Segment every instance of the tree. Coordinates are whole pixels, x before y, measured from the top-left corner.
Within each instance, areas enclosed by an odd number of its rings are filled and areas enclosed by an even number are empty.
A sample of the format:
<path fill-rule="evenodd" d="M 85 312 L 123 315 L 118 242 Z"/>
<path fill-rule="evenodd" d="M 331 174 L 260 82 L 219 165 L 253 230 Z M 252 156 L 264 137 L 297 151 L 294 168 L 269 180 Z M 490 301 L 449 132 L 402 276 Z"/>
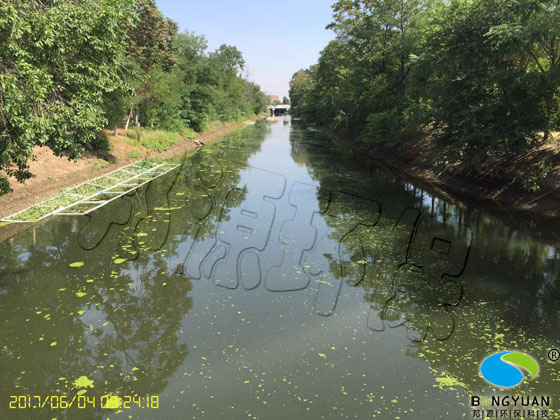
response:
<path fill-rule="evenodd" d="M 242 54 L 236 47 L 224 45 L 208 55 L 205 39 L 188 33 L 177 35 L 177 25 L 158 10 L 154 0 L 95 0 L 19 1 L 11 0 L 0 3 L 0 194 L 10 191 L 8 177 L 12 176 L 22 183 L 31 176 L 28 164 L 35 146 L 49 146 L 56 155 L 77 159 L 87 148 L 108 147 L 108 141 L 99 141 L 103 127 L 112 127 L 117 135 L 119 125 L 126 119 L 126 128 L 133 117 L 138 125 L 177 130 L 188 127 L 202 132 L 212 120 L 228 121 L 247 117 L 264 110 L 263 94 L 258 86 L 240 77 L 245 65 Z"/>
<path fill-rule="evenodd" d="M 289 98 L 285 96 L 284 95 L 282 102 L 282 104 L 286 105 L 290 105 L 290 103 L 291 103 Z"/>
<path fill-rule="evenodd" d="M 415 18 L 425 10 L 426 0 L 360 0 L 351 2 L 341 0 L 333 5 L 334 21 L 327 27 L 333 29 L 338 33 L 340 38 L 347 40 L 364 56 L 370 55 L 379 72 L 383 73 L 398 70 L 398 92 L 401 97 L 405 95 L 407 81 L 411 70 L 410 55 L 415 48 L 415 43 L 417 36 L 415 32 Z"/>
<path fill-rule="evenodd" d="M 181 88 L 181 75 L 179 69 L 174 69 L 168 72 L 160 68 L 155 68 L 145 74 L 144 81 L 137 90 L 139 116 L 141 121 L 147 126 L 153 128 L 155 126 L 165 129 L 179 129 L 183 126 L 180 116 L 180 110 L 182 105 Z"/>
<path fill-rule="evenodd" d="M 180 70 L 182 78 L 180 91 L 182 98 L 182 103 L 180 111 L 181 118 L 184 124 L 199 132 L 204 131 L 211 118 L 212 110 L 211 97 L 211 93 L 207 87 L 202 83 L 207 67 L 207 59 L 206 55 L 207 47 L 207 42 L 204 36 L 197 36 L 195 33 L 186 32 L 178 34 L 176 39 L 177 57 L 177 66 Z"/>
<path fill-rule="evenodd" d="M 549 133 L 559 122 L 554 118 L 558 111 L 558 87 L 560 83 L 559 50 L 560 29 L 555 18 L 559 16 L 558 2 L 550 0 L 478 0 L 474 2 L 452 2 L 435 10 L 427 30 L 424 53 L 418 62 L 423 68 L 427 89 L 423 93 L 429 104 L 428 116 L 435 129 L 437 143 L 442 164 L 457 164 L 458 170 L 480 172 L 488 170 L 495 173 L 499 171 L 501 164 L 525 153 L 544 139 L 540 133 Z"/>
<path fill-rule="evenodd" d="M 245 68 L 245 62 L 241 52 L 236 47 L 222 44 L 217 50 L 210 54 L 210 58 L 217 68 L 223 72 L 223 74 L 231 77 L 236 76 Z"/>
<path fill-rule="evenodd" d="M 172 113 L 177 114 L 172 110 L 176 107 L 177 99 L 174 94 L 170 96 L 155 92 L 154 89 L 162 89 L 166 83 L 163 79 L 175 82 L 175 78 L 167 76 L 172 70 L 176 62 L 175 56 L 176 48 L 177 24 L 171 20 L 164 17 L 157 7 L 154 0 L 137 0 L 135 5 L 136 21 L 127 27 L 127 55 L 132 59 L 134 63 L 126 74 L 131 80 L 131 84 L 137 96 L 128 101 L 131 105 L 129 119 L 135 111 L 137 126 L 141 120 L 145 125 L 154 126 L 154 112 L 155 108 L 166 109 Z M 121 118 L 125 115 L 121 109 Z M 168 118 L 175 120 L 176 116 Z"/>
<path fill-rule="evenodd" d="M 308 98 L 313 88 L 313 82 L 312 70 L 298 70 L 292 77 L 289 84 L 289 96 L 292 102 L 292 112 L 297 115 L 302 116 L 308 112 L 310 108 L 310 104 L 308 102 Z"/>
<path fill-rule="evenodd" d="M 352 2 L 341 1 L 333 4 L 334 20 L 329 26 L 337 33 L 338 44 L 334 44 L 322 54 L 324 65 L 328 67 L 327 61 L 333 61 L 342 53 L 347 57 L 345 65 L 346 69 L 344 80 L 347 87 L 338 95 L 345 99 L 346 107 L 338 112 L 336 121 L 339 128 L 348 128 L 352 137 L 361 137 L 364 142 L 375 145 L 381 143 L 394 147 L 398 145 L 402 136 L 408 125 L 405 113 L 407 102 L 407 89 L 412 69 L 411 55 L 417 51 L 420 37 L 417 23 L 427 8 L 428 0 L 363 0 Z M 340 63 L 334 71 L 341 68 Z"/>
<path fill-rule="evenodd" d="M 423 161 L 449 171 L 467 172 L 473 175 L 484 172 L 503 173 L 505 163 L 524 155 L 560 126 L 560 24 L 559 0 L 340 0 L 333 5 L 334 19 L 329 26 L 338 36 L 323 49 L 316 65 L 296 73 L 289 84 L 294 113 L 324 125 L 373 149 L 389 149 L 407 155 L 421 148 Z"/>
<path fill-rule="evenodd" d="M 135 6 L 136 14 L 136 20 L 134 24 L 127 26 L 127 36 L 128 55 L 134 58 L 140 65 L 143 70 L 150 70 L 158 66 L 167 71 L 176 63 L 173 57 L 175 50 L 174 40 L 177 34 L 177 24 L 171 20 L 164 17 L 158 9 L 154 0 L 136 0 Z"/>
<path fill-rule="evenodd" d="M 181 89 L 182 103 L 180 113 L 183 123 L 198 131 L 204 131 L 212 120 L 228 121 L 243 118 L 260 113 L 266 108 L 267 102 L 266 97 L 258 85 L 243 79 L 241 75 L 245 65 L 241 52 L 234 46 L 222 45 L 215 51 L 207 53 L 207 44 L 205 38 L 191 33 L 186 32 L 177 36 L 178 65 L 182 79 L 182 85 Z"/>
<path fill-rule="evenodd" d="M 35 146 L 44 145 L 50 147 L 56 155 L 73 159 L 82 154 L 95 137 L 97 131 L 106 123 L 103 106 L 103 95 L 121 88 L 123 83 L 117 71 L 122 62 L 126 46 L 126 27 L 132 24 L 134 3 L 130 0 L 60 0 L 56 2 L 28 1 L 24 2 L 1 2 L 0 10 L 0 170 L 22 182 L 32 176 L 28 164 Z M 0 174 L 0 195 L 11 190 L 6 176 Z"/>
<path fill-rule="evenodd" d="M 252 112 L 257 115 L 265 111 L 267 107 L 268 103 L 268 98 L 266 94 L 261 90 L 260 86 L 254 83 L 249 81 L 245 81 L 247 90 L 247 102 L 252 108 Z"/>

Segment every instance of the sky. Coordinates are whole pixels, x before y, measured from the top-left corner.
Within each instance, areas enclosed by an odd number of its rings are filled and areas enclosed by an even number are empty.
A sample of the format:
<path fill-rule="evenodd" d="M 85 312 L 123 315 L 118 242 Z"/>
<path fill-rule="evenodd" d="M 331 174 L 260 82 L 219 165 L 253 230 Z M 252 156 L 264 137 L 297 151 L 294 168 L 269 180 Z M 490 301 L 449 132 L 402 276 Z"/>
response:
<path fill-rule="evenodd" d="M 180 31 L 187 30 L 206 37 L 208 42 L 209 50 L 214 50 L 222 44 L 234 45 L 243 53 L 249 80 L 256 82 L 268 94 L 287 96 L 291 77 L 297 70 L 308 67 L 316 62 L 320 52 L 334 37 L 334 32 L 324 29 L 332 20 L 332 12 L 331 5 L 334 0 L 193 0 L 155 0 L 164 15 L 178 23 Z"/>

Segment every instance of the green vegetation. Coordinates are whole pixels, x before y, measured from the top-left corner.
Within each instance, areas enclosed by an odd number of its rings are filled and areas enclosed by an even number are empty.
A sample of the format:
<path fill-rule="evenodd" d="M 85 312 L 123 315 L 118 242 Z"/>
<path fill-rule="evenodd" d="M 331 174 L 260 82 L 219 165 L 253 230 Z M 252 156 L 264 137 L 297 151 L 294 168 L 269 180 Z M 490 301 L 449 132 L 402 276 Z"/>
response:
<path fill-rule="evenodd" d="M 541 162 L 527 169 L 523 175 L 522 183 L 525 190 L 533 192 L 538 192 L 540 189 L 540 184 L 546 177 L 552 169 L 552 165 L 548 162 Z"/>
<path fill-rule="evenodd" d="M 440 170 L 474 176 L 485 173 L 503 177 L 506 165 L 546 141 L 560 125 L 560 8 L 557 0 L 405 0 L 342 1 L 333 4 L 334 20 L 329 26 L 338 36 L 322 51 L 318 64 L 294 74 L 290 84 L 290 95 L 294 113 L 329 128 L 340 135 L 357 140 L 364 148 L 374 151 L 391 151 L 412 159 L 420 159 Z M 528 188 L 535 190 L 534 182 Z"/>
<path fill-rule="evenodd" d="M 101 130 L 108 127 L 118 132 L 119 128 L 136 127 L 141 134 L 136 140 L 154 150 L 163 150 L 182 136 L 193 137 L 195 132 L 205 131 L 213 120 L 222 122 L 246 118 L 266 110 L 267 99 L 260 87 L 242 77 L 245 64 L 241 53 L 233 46 L 224 45 L 209 53 L 204 37 L 189 33 L 177 34 L 177 25 L 162 15 L 153 0 L 61 0 L 54 2 L 30 1 L 2 1 L 0 8 L 0 195 L 10 191 L 9 176 L 22 183 L 31 176 L 28 163 L 32 157 L 34 146 L 48 146 L 56 155 L 76 159 L 87 150 L 109 151 L 110 143 Z M 153 133 L 139 127 L 157 129 Z M 163 135 L 160 130 L 173 131 Z"/>
<path fill-rule="evenodd" d="M 102 169 L 107 167 L 111 164 L 106 160 L 102 159 L 96 159 L 94 163 L 94 166 L 99 169 Z"/>
<path fill-rule="evenodd" d="M 142 146 L 150 150 L 159 151 L 163 151 L 172 145 L 180 141 L 183 137 L 177 132 L 165 131 L 161 130 L 139 129 L 129 129 L 123 133 L 125 134 L 127 143 L 128 143 L 134 146 Z"/>
<path fill-rule="evenodd" d="M 126 27 L 133 24 L 134 10 L 132 1 L 126 0 L 107 1 L 82 0 L 78 1 L 63 0 L 55 2 L 25 1 L 21 2 L 7 1 L 0 2 L 0 167 L 21 182 L 29 178 L 28 162 L 36 145 L 47 145 L 57 154 L 75 158 L 84 152 L 96 137 L 96 133 L 104 125 L 105 119 L 102 107 L 104 92 L 111 92 L 123 86 L 118 70 L 122 65 L 126 48 Z M 8 180 L 0 174 L 0 193 L 10 190 Z"/>
<path fill-rule="evenodd" d="M 141 155 L 139 151 L 138 150 L 134 150 L 130 152 L 129 156 L 131 159 L 135 159 L 140 157 Z"/>

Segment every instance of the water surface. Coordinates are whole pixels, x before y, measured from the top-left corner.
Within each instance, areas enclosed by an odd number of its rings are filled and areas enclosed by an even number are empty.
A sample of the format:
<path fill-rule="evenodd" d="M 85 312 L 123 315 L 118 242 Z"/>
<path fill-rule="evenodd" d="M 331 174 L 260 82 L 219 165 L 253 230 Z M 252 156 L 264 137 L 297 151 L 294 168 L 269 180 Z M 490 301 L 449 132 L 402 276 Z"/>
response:
<path fill-rule="evenodd" d="M 408 419 L 471 418 L 470 395 L 517 394 L 550 395 L 555 404 L 560 396 L 560 363 L 547 360 L 548 350 L 559 346 L 560 312 L 558 229 L 555 223 L 496 214 L 453 204 L 383 168 L 369 163 L 299 122 L 286 117 L 242 129 L 221 142 L 178 160 L 182 167 L 89 216 L 51 218 L 0 244 L 0 315 L 1 417 L 8 419 L 286 419 Z M 479 365 L 487 355 L 512 348 L 531 355 L 540 363 L 540 374 L 511 391 L 492 387 L 479 375 Z M 10 396 L 81 396 L 97 403 L 56 410 L 49 401 L 44 408 L 9 408 Z M 99 406 L 102 396 L 121 396 L 127 407 L 112 409 Z"/>

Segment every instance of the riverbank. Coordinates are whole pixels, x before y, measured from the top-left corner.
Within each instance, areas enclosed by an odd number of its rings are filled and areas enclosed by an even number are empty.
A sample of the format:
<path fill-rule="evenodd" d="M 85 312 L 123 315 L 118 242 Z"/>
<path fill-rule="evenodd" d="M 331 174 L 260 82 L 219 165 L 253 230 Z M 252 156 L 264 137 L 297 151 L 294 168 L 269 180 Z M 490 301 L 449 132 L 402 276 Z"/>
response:
<path fill-rule="evenodd" d="M 156 158 L 169 159 L 175 156 L 194 151 L 202 144 L 209 144 L 219 140 L 228 134 L 244 126 L 247 122 L 256 120 L 257 117 L 246 121 L 216 125 L 210 130 L 189 138 L 182 136 L 172 139 L 167 147 L 156 146 L 155 150 L 128 136 L 122 131 L 119 136 L 108 135 L 111 145 L 111 151 L 107 153 L 87 153 L 75 162 L 63 157 L 56 157 L 48 147 L 35 147 L 34 152 L 35 159 L 30 165 L 30 170 L 35 176 L 23 184 L 12 181 L 13 192 L 0 197 L 0 217 L 5 217 L 58 194 L 69 188 L 135 162 L 148 158 Z M 175 133 L 169 133 L 169 137 L 178 135 Z"/>
<path fill-rule="evenodd" d="M 421 163 L 427 152 L 426 142 L 419 144 L 411 144 L 406 154 L 393 150 L 373 149 L 354 139 L 346 138 L 326 128 L 326 133 L 335 140 L 346 145 L 368 159 L 389 168 L 404 177 L 425 184 L 447 199 L 455 202 L 460 201 L 485 208 L 492 207 L 496 210 L 503 211 L 535 214 L 546 217 L 560 217 L 560 142 L 557 134 L 548 142 L 515 161 L 509 163 L 505 176 L 499 177 L 484 174 L 474 177 L 443 171 L 436 171 L 431 165 Z M 535 180 L 536 191 L 529 191 L 524 188 L 522 180 L 540 171 L 546 165 L 546 174 L 541 179 Z"/>

